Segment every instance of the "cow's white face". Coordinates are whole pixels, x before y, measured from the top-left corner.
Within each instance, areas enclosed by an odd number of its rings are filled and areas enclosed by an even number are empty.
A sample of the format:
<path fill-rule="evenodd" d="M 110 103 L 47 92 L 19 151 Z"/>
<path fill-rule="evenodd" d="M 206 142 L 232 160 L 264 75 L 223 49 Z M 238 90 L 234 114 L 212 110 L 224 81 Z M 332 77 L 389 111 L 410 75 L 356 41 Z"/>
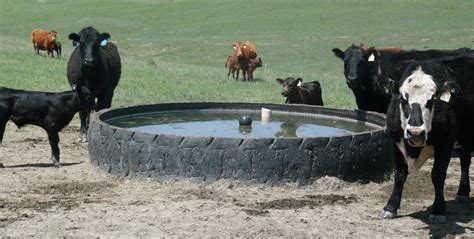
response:
<path fill-rule="evenodd" d="M 437 90 L 437 86 L 433 80 L 432 76 L 425 73 L 420 66 L 407 77 L 399 89 L 401 95 L 400 108 L 401 126 L 403 130 L 405 139 L 407 139 L 409 145 L 415 147 L 421 147 L 425 145 L 428 137 L 428 134 L 431 130 L 434 111 L 433 105 L 435 96 Z"/>

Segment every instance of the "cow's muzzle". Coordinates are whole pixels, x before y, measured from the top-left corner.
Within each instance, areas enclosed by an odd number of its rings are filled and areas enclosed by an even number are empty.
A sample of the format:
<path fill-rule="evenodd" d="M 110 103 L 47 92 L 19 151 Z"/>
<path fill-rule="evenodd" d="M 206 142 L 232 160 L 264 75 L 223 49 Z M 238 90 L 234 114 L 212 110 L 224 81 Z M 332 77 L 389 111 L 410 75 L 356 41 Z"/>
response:
<path fill-rule="evenodd" d="M 406 140 L 407 139 L 409 145 L 413 147 L 422 147 L 426 145 L 427 137 L 426 131 L 422 128 L 417 127 L 407 128 L 405 135 Z"/>
<path fill-rule="evenodd" d="M 94 58 L 90 57 L 92 58 L 86 58 L 88 57 L 84 58 L 84 64 L 88 66 L 92 66 L 94 63 Z"/>
<path fill-rule="evenodd" d="M 356 76 L 347 76 L 346 81 L 346 82 L 349 88 L 353 89 L 357 87 L 358 85 L 358 77 Z"/>

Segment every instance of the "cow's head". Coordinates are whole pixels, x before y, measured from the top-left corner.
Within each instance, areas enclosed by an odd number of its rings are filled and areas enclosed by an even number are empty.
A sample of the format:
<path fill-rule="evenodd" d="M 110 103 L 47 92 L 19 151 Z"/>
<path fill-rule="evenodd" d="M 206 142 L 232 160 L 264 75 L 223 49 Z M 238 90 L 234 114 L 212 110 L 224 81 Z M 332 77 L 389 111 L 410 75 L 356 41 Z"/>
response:
<path fill-rule="evenodd" d="M 243 57 L 244 57 L 244 50 L 247 46 L 247 43 L 245 43 L 242 41 L 238 41 L 236 42 L 232 45 L 232 46 L 234 50 L 236 56 L 240 58 Z"/>
<path fill-rule="evenodd" d="M 98 59 L 100 58 L 99 49 L 101 46 L 105 46 L 107 44 L 107 40 L 111 37 L 108 33 L 100 33 L 92 27 L 88 27 L 81 30 L 78 34 L 72 32 L 69 36 L 69 39 L 73 41 L 73 45 L 78 45 L 82 59 L 83 64 L 86 66 L 93 66 Z"/>
<path fill-rule="evenodd" d="M 50 41 L 55 41 L 58 35 L 58 34 L 57 32 L 53 30 L 54 31 L 50 31 L 48 34 L 48 38 L 49 36 Z"/>
<path fill-rule="evenodd" d="M 296 79 L 293 77 L 289 77 L 285 79 L 277 78 L 276 81 L 283 86 L 283 90 L 282 90 L 281 94 L 286 97 L 290 97 L 297 93 L 299 84 L 303 81 L 302 78 L 298 78 Z"/>
<path fill-rule="evenodd" d="M 449 102 L 451 94 L 458 91 L 458 87 L 456 83 L 450 80 L 446 72 L 428 69 L 426 72 L 423 67 L 430 68 L 428 65 L 411 64 L 406 70 L 402 77 L 399 88 L 399 95 L 394 97 L 399 97 L 400 101 L 400 111 L 401 127 L 403 130 L 403 136 L 411 147 L 421 147 L 425 145 L 428 138 L 428 134 L 432 129 L 432 122 L 435 109 L 435 104 L 437 100 Z M 434 77 L 438 77 L 435 81 Z"/>
<path fill-rule="evenodd" d="M 373 61 L 373 55 L 366 51 L 360 47 L 353 44 L 344 51 L 343 51 L 338 48 L 331 49 L 336 56 L 344 61 L 344 73 L 346 80 L 347 85 L 352 89 L 358 88 L 363 82 L 363 78 L 367 77 L 368 72 L 368 68 L 369 62 Z"/>
<path fill-rule="evenodd" d="M 77 95 L 79 104 L 79 108 L 82 110 L 88 109 L 92 109 L 95 107 L 96 101 L 95 103 L 95 98 L 92 93 L 87 87 L 78 85 L 72 85 L 72 89 L 74 90 Z"/>
<path fill-rule="evenodd" d="M 250 59 L 251 63 L 255 65 L 255 67 L 262 67 L 262 63 L 263 63 L 260 57 L 255 59 Z"/>

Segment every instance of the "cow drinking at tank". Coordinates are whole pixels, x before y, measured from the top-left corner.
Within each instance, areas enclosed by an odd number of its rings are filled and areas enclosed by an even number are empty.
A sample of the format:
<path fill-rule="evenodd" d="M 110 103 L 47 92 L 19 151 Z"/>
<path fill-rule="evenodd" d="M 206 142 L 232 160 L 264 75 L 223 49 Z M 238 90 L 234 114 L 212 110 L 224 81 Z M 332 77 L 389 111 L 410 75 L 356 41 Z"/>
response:
<path fill-rule="evenodd" d="M 302 83 L 303 79 L 301 78 L 287 77 L 289 78 L 283 79 L 277 78 L 276 81 L 284 87 L 281 93 L 286 99 L 285 103 L 290 104 L 299 104 L 318 105 L 323 106 L 322 91 L 319 81 L 308 82 L 306 83 Z"/>
<path fill-rule="evenodd" d="M 469 201 L 470 186 L 469 177 L 470 153 L 474 151 L 474 97 L 474 55 L 469 56 L 447 57 L 428 61 L 412 62 L 407 66 L 401 78 L 396 84 L 387 114 L 387 131 L 390 135 L 394 143 L 395 157 L 395 168 L 394 187 L 391 195 L 381 214 L 381 218 L 392 218 L 396 216 L 401 200 L 403 187 L 409 172 L 416 172 L 428 158 L 434 157 L 434 163 L 431 174 L 431 178 L 435 191 L 435 197 L 429 221 L 438 223 L 446 221 L 444 190 L 447 168 L 449 164 L 454 146 L 460 144 L 461 178 L 456 200 L 463 202 Z"/>
<path fill-rule="evenodd" d="M 77 47 L 72 53 L 69 60 L 67 68 L 67 74 L 68 80 L 71 85 L 83 85 L 89 88 L 97 101 L 96 111 L 111 107 L 114 91 L 119 81 L 121 73 L 121 60 L 117 48 L 113 43 L 109 42 L 110 35 L 107 33 L 100 33 L 92 27 L 83 28 L 78 34 L 72 32 L 69 37 Z M 80 111 L 81 126 L 80 133 L 80 141 L 87 141 L 88 120 L 91 109 Z"/>

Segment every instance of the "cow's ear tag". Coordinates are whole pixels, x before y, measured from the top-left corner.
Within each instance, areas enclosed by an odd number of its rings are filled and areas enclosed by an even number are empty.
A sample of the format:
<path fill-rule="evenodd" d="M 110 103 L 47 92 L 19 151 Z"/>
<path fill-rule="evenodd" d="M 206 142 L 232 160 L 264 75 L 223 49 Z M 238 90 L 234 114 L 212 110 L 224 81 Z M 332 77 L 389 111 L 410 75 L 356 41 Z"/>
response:
<path fill-rule="evenodd" d="M 101 41 L 100 45 L 103 46 L 107 45 L 108 42 L 107 39 L 105 39 Z"/>
<path fill-rule="evenodd" d="M 373 53 L 369 56 L 368 60 L 369 62 L 373 62 L 375 59 L 375 57 Z"/>
<path fill-rule="evenodd" d="M 73 40 L 72 42 L 72 46 L 75 47 L 77 47 L 78 44 L 77 41 Z"/>
<path fill-rule="evenodd" d="M 445 102 L 448 102 L 449 103 L 451 96 L 451 95 L 450 91 L 446 91 L 442 93 L 440 97 L 440 101 L 441 100 Z"/>

